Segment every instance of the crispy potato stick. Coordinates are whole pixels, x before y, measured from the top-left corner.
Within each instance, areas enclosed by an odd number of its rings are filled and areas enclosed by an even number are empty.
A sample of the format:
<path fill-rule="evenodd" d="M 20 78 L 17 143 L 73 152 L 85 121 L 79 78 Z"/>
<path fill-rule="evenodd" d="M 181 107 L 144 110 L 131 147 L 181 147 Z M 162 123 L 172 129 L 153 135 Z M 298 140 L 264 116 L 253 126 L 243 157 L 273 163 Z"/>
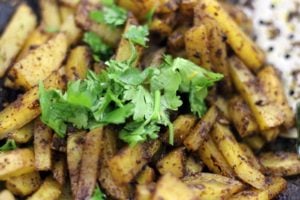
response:
<path fill-rule="evenodd" d="M 1 165 L 0 172 L 0 180 L 5 180 L 12 177 L 18 176 L 29 173 L 34 171 L 34 152 L 30 149 L 26 148 L 20 149 L 22 148 L 14 150 L 5 152 L 1 152 L 0 157 L 0 167 Z"/>
<path fill-rule="evenodd" d="M 141 170 L 151 159 L 153 155 L 157 152 L 161 145 L 161 143 L 159 140 L 156 140 L 141 144 L 139 144 L 135 145 L 137 146 L 131 147 L 128 146 L 122 149 L 115 155 L 109 160 L 108 165 L 112 175 L 115 181 L 120 184 L 125 184 L 130 182 Z"/>
<path fill-rule="evenodd" d="M 243 143 L 239 143 L 240 148 L 242 149 L 248 159 L 248 160 L 254 168 L 262 172 L 266 171 L 265 170 L 263 166 L 261 164 L 248 145 Z"/>
<path fill-rule="evenodd" d="M 19 6 L 2 35 L 0 39 L 0 77 L 2 77 L 17 55 L 21 49 L 27 38 L 34 29 L 37 23 L 37 18 L 32 11 L 28 5 L 25 3 Z"/>
<path fill-rule="evenodd" d="M 188 59 L 201 66 L 207 69 L 211 69 L 211 65 L 210 54 L 208 47 L 208 42 L 209 44 L 208 37 L 208 33 L 206 27 L 207 26 L 201 25 L 193 27 L 192 28 L 187 31 L 186 31 L 184 39 L 185 41 L 185 47 L 187 54 Z"/>
<path fill-rule="evenodd" d="M 288 152 L 265 152 L 267 153 L 262 153 L 259 155 L 259 159 L 261 163 L 265 168 L 267 173 L 268 173 L 274 176 L 287 176 L 296 175 L 300 174 L 300 161 L 296 153 Z"/>
<path fill-rule="evenodd" d="M 251 189 L 249 190 L 245 190 L 234 195 L 235 196 L 230 197 L 231 200 L 269 200 L 269 198 L 268 191 L 266 190 Z"/>
<path fill-rule="evenodd" d="M 259 69 L 263 64 L 265 60 L 265 56 L 261 49 L 250 39 L 234 21 L 228 14 L 220 4 L 215 0 L 200 0 L 201 5 L 200 7 L 202 13 L 211 17 L 216 20 L 216 21 L 223 32 L 226 35 L 228 43 L 243 62 L 251 69 L 255 71 Z"/>
<path fill-rule="evenodd" d="M 199 151 L 198 149 L 198 154 L 201 159 L 208 168 L 208 169 L 214 173 L 229 177 L 234 177 L 235 175 L 232 169 L 229 165 L 224 157 L 215 144 L 210 135 L 208 135 L 208 136 L 200 146 Z"/>
<path fill-rule="evenodd" d="M 67 141 L 67 160 L 70 182 L 71 189 L 73 196 L 75 196 L 77 189 L 78 179 L 79 177 L 80 163 L 82 156 L 83 146 L 84 142 L 84 138 L 85 132 L 76 132 L 78 133 L 73 133 L 68 136 Z"/>
<path fill-rule="evenodd" d="M 32 88 L 3 110 L 0 113 L 0 138 L 6 137 L 9 132 L 16 130 L 22 127 L 31 121 L 39 115 L 41 111 L 40 110 L 38 99 L 38 85 Z M 53 72 L 44 82 L 46 88 L 51 88 L 62 89 L 64 86 L 64 81 L 61 76 L 59 72 Z"/>
<path fill-rule="evenodd" d="M 77 25 L 75 21 L 75 16 L 73 15 L 69 15 L 65 20 L 60 29 L 60 32 L 64 33 L 67 39 L 68 46 L 69 45 L 73 44 L 77 42 L 79 42 L 78 41 L 82 35 L 82 31 Z"/>
<path fill-rule="evenodd" d="M 258 73 L 258 78 L 267 95 L 269 99 L 275 103 L 277 108 L 278 108 L 283 112 L 284 116 L 284 122 L 283 124 L 286 129 L 293 127 L 295 123 L 295 116 L 293 111 L 289 105 L 283 88 L 282 82 L 278 76 L 278 75 L 275 69 L 271 66 L 268 66 L 264 68 Z"/>
<path fill-rule="evenodd" d="M 130 185 L 126 184 L 124 185 L 120 185 L 114 180 L 109 168 L 108 163 L 111 158 L 117 153 L 117 135 L 116 131 L 109 127 L 105 127 L 104 131 L 103 142 L 105 144 L 105 148 L 103 150 L 103 156 L 101 160 L 100 170 L 98 179 L 102 188 L 105 190 L 106 194 L 107 194 L 117 199 L 129 199 L 131 196 L 131 189 Z"/>
<path fill-rule="evenodd" d="M 216 120 L 218 115 L 218 111 L 216 107 L 214 106 L 210 108 L 204 116 L 195 126 L 187 137 L 185 138 L 184 143 L 188 150 L 197 151 L 209 132 Z"/>
<path fill-rule="evenodd" d="M 36 49 L 32 51 L 25 57 L 13 65 L 11 69 L 8 74 L 8 78 L 13 81 L 15 86 L 27 89 L 27 90 L 36 85 L 37 85 L 39 81 L 46 79 L 51 73 L 59 68 L 64 58 L 68 47 L 67 42 L 66 36 L 62 33 L 55 36 L 46 43 L 40 46 Z"/>
<path fill-rule="evenodd" d="M 192 188 L 195 194 L 197 195 L 198 199 L 229 199 L 230 196 L 240 191 L 244 188 L 244 185 L 240 182 L 234 179 L 233 179 L 223 176 L 215 174 L 207 173 L 200 173 L 191 176 L 187 176 L 183 178 L 183 182 L 187 184 L 190 188 Z"/>
<path fill-rule="evenodd" d="M 62 24 L 64 24 L 69 16 L 72 15 L 74 15 L 76 10 L 76 9 L 69 6 L 63 5 L 60 4 L 59 7 L 59 11 L 60 17 Z"/>
<path fill-rule="evenodd" d="M 238 177 L 247 183 L 258 189 L 264 188 L 266 184 L 266 180 L 264 175 L 258 170 L 254 168 L 248 160 L 246 155 L 240 147 L 230 130 L 226 126 L 216 123 L 212 132 L 212 136 L 218 147 L 221 152 Z"/>
<path fill-rule="evenodd" d="M 31 122 L 21 128 L 13 131 L 9 133 L 8 138 L 13 139 L 15 142 L 20 143 L 26 143 L 30 141 L 33 137 L 33 123 Z"/>
<path fill-rule="evenodd" d="M 40 171 L 47 171 L 51 169 L 52 165 L 52 156 L 51 143 L 53 135 L 53 131 L 39 119 L 36 119 L 34 123 L 34 142 L 35 162 L 35 168 Z"/>
<path fill-rule="evenodd" d="M 10 190 L 13 194 L 20 196 L 27 196 L 31 194 L 38 189 L 42 182 L 39 173 L 36 171 L 29 173 L 21 175 L 21 176 L 12 177 L 6 180 L 6 188 Z"/>
<path fill-rule="evenodd" d="M 78 182 L 76 194 L 74 199 L 77 200 L 89 199 L 92 195 L 95 187 L 98 174 L 98 166 L 102 149 L 104 148 L 102 141 L 103 135 L 103 128 L 97 128 L 93 130 L 92 130 L 85 135 L 85 142 L 84 142 L 82 155 Z"/>
<path fill-rule="evenodd" d="M 228 107 L 229 112 L 231 115 L 231 119 L 240 136 L 243 137 L 259 132 L 258 125 L 253 116 L 248 106 L 241 96 L 234 96 L 229 100 Z"/>
<path fill-rule="evenodd" d="M 50 32 L 58 32 L 61 24 L 61 20 L 60 18 L 58 5 L 56 1 L 57 0 L 39 0 L 39 4 L 41 9 L 42 24 L 45 31 Z"/>
<path fill-rule="evenodd" d="M 60 186 L 53 178 L 49 177 L 48 176 L 41 186 L 33 195 L 26 199 L 29 200 L 54 200 L 58 199 L 61 194 L 61 191 Z"/>
<path fill-rule="evenodd" d="M 180 180 L 170 174 L 166 174 L 161 177 L 157 183 L 155 191 L 153 195 L 153 200 L 162 200 L 160 199 L 169 200 L 192 200 L 197 199 L 196 195 L 194 194 L 193 190 Z"/>
<path fill-rule="evenodd" d="M 65 65 L 66 76 L 69 81 L 73 80 L 84 79 L 86 76 L 90 64 L 91 58 L 89 49 L 85 46 L 78 46 L 71 50 L 71 51 L 67 60 L 66 67 Z"/>
<path fill-rule="evenodd" d="M 52 171 L 53 175 L 53 177 L 62 187 L 66 187 L 67 168 L 67 165 L 65 155 L 63 154 L 56 153 L 55 157 L 54 158 Z"/>
<path fill-rule="evenodd" d="M 184 148 L 180 147 L 182 148 L 178 148 L 172 151 L 163 157 L 157 162 L 156 167 L 161 175 L 163 175 L 169 173 L 178 178 L 180 178 L 184 176 L 185 170 L 185 165 L 186 157 L 185 153 Z"/>
<path fill-rule="evenodd" d="M 264 90 L 263 89 L 258 80 L 246 67 L 238 58 L 230 58 L 230 72 L 232 76 L 234 84 L 237 89 L 241 95 L 248 105 L 254 116 L 259 126 L 260 130 L 264 131 L 281 125 L 284 121 L 283 115 L 281 110 L 277 109 L 275 104 L 269 101 Z"/>

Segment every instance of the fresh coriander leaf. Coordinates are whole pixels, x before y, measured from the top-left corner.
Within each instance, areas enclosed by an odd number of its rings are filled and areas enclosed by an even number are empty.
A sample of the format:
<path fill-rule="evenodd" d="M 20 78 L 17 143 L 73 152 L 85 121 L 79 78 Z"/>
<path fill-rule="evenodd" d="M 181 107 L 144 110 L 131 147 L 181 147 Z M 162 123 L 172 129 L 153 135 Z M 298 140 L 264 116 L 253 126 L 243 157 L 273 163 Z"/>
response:
<path fill-rule="evenodd" d="M 145 17 L 147 21 L 147 25 L 150 26 L 151 22 L 152 24 L 153 17 L 155 13 L 156 7 L 153 7 L 152 9 L 147 12 Z"/>
<path fill-rule="evenodd" d="M 0 152 L 3 151 L 8 151 L 13 150 L 17 148 L 17 144 L 16 146 L 15 140 L 11 139 L 7 139 L 5 144 L 0 147 Z"/>
<path fill-rule="evenodd" d="M 127 18 L 127 11 L 124 9 L 114 4 L 113 4 L 106 2 L 102 9 L 100 10 L 91 11 L 89 14 L 90 19 L 98 23 L 103 23 L 112 27 L 117 27 L 122 25 L 126 22 Z"/>
<path fill-rule="evenodd" d="M 149 36 L 149 32 L 148 27 L 147 25 L 141 26 L 139 26 L 131 25 L 126 32 L 125 32 L 123 37 L 136 44 L 146 47 L 146 43 L 150 40 L 147 37 Z"/>
<path fill-rule="evenodd" d="M 83 41 L 89 45 L 92 51 L 93 55 L 93 57 L 96 61 L 105 60 L 109 59 L 113 53 L 112 48 L 103 42 L 102 40 L 96 33 L 92 32 L 86 32 L 83 37 Z"/>
<path fill-rule="evenodd" d="M 106 6 L 111 6 L 115 5 L 115 4 L 114 0 L 101 0 L 101 3 Z"/>
<path fill-rule="evenodd" d="M 98 185 L 95 187 L 95 189 L 92 196 L 91 196 L 90 200 L 104 200 L 106 199 L 106 195 L 101 191 Z"/>

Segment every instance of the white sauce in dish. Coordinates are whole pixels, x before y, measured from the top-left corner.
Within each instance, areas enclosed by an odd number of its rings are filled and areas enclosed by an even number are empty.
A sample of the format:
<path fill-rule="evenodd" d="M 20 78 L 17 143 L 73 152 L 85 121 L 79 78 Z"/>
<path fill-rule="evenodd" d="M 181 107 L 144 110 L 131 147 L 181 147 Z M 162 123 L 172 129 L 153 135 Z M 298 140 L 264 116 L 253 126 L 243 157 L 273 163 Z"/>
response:
<path fill-rule="evenodd" d="M 240 0 L 240 4 L 243 5 L 245 11 L 253 20 L 254 30 L 257 44 L 266 51 L 267 57 L 267 61 L 275 66 L 279 70 L 290 105 L 295 109 L 297 102 L 300 102 L 300 0 Z M 296 131 L 292 129 L 288 135 L 282 134 L 283 136 L 296 137 Z"/>

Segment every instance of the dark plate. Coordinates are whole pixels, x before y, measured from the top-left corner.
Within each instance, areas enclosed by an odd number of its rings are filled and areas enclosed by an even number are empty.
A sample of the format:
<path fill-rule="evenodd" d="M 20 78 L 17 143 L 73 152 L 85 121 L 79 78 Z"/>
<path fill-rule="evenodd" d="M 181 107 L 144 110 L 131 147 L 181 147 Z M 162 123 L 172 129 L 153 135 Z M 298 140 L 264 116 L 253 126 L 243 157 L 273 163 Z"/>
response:
<path fill-rule="evenodd" d="M 16 7 L 23 0 L 0 0 L 0 34 L 1 34 L 13 13 Z M 289 177 L 288 180 L 288 186 L 286 190 L 276 198 L 279 200 L 299 200 L 300 198 L 300 176 L 296 176 L 298 177 Z M 265 149 L 272 150 L 294 151 L 295 142 L 293 140 L 283 139 L 278 139 L 275 144 L 271 144 Z M 34 9 L 32 10 L 36 11 L 38 15 L 38 5 L 37 0 L 24 0 Z M 0 83 L 0 104 L 1 102 L 1 96 L 3 92 L 3 91 Z M 0 82 L 1 84 L 1 79 Z"/>

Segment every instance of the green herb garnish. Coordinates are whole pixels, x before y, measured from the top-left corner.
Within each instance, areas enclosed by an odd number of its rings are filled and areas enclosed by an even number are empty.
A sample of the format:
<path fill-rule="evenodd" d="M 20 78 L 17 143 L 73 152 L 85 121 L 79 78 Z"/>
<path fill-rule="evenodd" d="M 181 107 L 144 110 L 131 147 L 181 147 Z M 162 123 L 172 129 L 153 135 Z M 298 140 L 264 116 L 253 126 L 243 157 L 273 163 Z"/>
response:
<path fill-rule="evenodd" d="M 7 139 L 5 144 L 0 147 L 0 151 L 8 151 L 13 150 L 17 148 L 17 146 L 14 140 L 12 139 Z"/>
<path fill-rule="evenodd" d="M 113 52 L 112 48 L 103 42 L 103 41 L 96 33 L 92 32 L 86 32 L 83 37 L 83 41 L 89 45 L 92 51 L 94 60 L 97 61 L 110 59 L 109 58 L 112 56 Z"/>
<path fill-rule="evenodd" d="M 127 31 L 125 32 L 123 37 L 136 44 L 140 45 L 144 47 L 146 47 L 146 43 L 150 40 L 148 38 L 149 32 L 148 25 L 140 26 L 131 25 Z"/>
<path fill-rule="evenodd" d="M 106 195 L 101 191 L 98 185 L 97 185 L 95 189 L 91 198 L 89 199 L 92 200 L 105 200 L 106 199 Z"/>

